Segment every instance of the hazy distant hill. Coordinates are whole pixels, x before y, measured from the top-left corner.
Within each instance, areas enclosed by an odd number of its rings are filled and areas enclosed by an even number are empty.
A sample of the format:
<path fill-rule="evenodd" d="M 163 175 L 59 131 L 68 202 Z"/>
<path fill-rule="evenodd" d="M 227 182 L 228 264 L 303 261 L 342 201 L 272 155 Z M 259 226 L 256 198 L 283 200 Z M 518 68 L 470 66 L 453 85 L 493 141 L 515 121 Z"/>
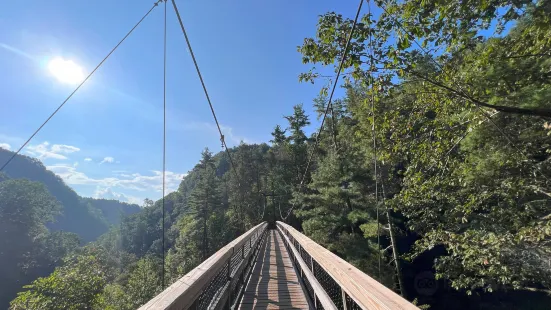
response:
<path fill-rule="evenodd" d="M 57 218 L 55 222 L 48 225 L 51 230 L 60 230 L 77 233 L 84 242 L 92 241 L 108 230 L 109 226 L 120 222 L 121 215 L 126 215 L 135 213 L 139 211 L 140 207 L 136 205 L 124 203 L 114 200 L 97 199 L 80 197 L 76 192 L 64 183 L 62 179 L 49 170 L 37 159 L 22 155 L 18 155 L 13 160 L 5 169 L 4 172 L 9 178 L 16 179 L 23 178 L 43 183 L 54 197 L 55 196 L 63 206 L 63 210 L 62 215 Z M 0 148 L 0 163 L 4 163 L 14 153 Z"/>

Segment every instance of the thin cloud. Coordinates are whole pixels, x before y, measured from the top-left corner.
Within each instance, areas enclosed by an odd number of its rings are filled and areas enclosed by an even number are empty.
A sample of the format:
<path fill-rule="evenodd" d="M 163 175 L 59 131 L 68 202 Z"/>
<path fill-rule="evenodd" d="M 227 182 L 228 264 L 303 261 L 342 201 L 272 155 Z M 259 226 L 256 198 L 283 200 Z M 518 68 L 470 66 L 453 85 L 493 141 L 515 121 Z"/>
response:
<path fill-rule="evenodd" d="M 98 164 L 102 165 L 100 164 L 107 163 L 114 163 L 115 161 L 113 157 L 106 157 Z"/>
<path fill-rule="evenodd" d="M 0 48 L 1 48 L 8 51 L 20 56 L 21 56 L 33 61 L 36 61 L 37 58 L 26 52 L 13 46 L 4 43 L 0 43 Z"/>
<path fill-rule="evenodd" d="M 59 144 L 50 145 L 48 141 L 42 143 L 37 145 L 31 145 L 26 148 L 25 152 L 42 160 L 50 158 L 64 160 L 69 158 L 66 155 L 80 151 L 80 148 L 74 146 Z"/>
<path fill-rule="evenodd" d="M 80 151 L 80 148 L 75 147 L 73 146 L 56 144 L 52 146 L 51 151 L 55 153 L 63 153 L 67 154 Z"/>
<path fill-rule="evenodd" d="M 92 159 L 88 157 L 83 160 L 86 162 L 91 162 L 92 160 Z"/>
<path fill-rule="evenodd" d="M 114 191 L 111 188 L 107 187 L 100 187 L 98 186 L 95 191 L 93 198 L 100 199 L 117 200 L 128 203 L 142 205 L 144 200 L 138 197 L 134 196 L 128 195 Z"/>
<path fill-rule="evenodd" d="M 151 191 L 162 192 L 162 172 L 160 171 L 153 170 L 150 175 L 143 175 L 139 173 L 117 175 L 116 177 L 96 178 L 98 179 L 90 177 L 72 165 L 57 164 L 46 167 L 64 180 L 67 184 L 74 185 L 96 185 L 105 188 L 113 188 L 118 187 L 123 189 L 139 191 Z M 185 176 L 187 174 L 183 174 L 170 171 L 166 171 L 166 177 L 165 179 L 168 191 L 171 192 L 177 189 L 181 181 Z"/>
<path fill-rule="evenodd" d="M 2 148 L 6 150 L 11 150 L 11 145 L 6 143 L 0 143 L 0 148 Z"/>

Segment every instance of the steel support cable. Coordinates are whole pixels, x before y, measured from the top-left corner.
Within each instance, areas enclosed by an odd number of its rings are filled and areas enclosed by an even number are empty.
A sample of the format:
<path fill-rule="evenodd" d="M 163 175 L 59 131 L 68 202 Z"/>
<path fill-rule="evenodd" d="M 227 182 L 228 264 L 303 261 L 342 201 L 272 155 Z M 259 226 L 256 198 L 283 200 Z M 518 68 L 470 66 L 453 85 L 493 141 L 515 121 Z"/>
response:
<path fill-rule="evenodd" d="M 207 90 L 199 67 L 193 51 L 186 31 L 178 9 L 175 0 L 171 0 L 182 31 L 184 35 L 186 42 L 188 48 L 191 56 L 199 78 L 204 92 L 209 105 L 210 109 L 220 135 L 220 139 L 225 150 L 227 154 L 234 173 L 239 183 L 240 179 L 236 171 L 236 167 L 234 163 L 227 145 L 219 123 L 209 95 Z"/>
<path fill-rule="evenodd" d="M 0 172 L 4 170 L 7 165 L 20 153 L 22 149 L 28 145 L 28 144 L 35 136 L 59 111 L 73 96 L 82 86 L 103 64 L 113 53 L 127 38 L 142 22 L 153 10 L 163 0 L 158 0 L 160 1 L 155 2 L 151 8 L 147 12 L 131 29 L 101 61 L 88 75 L 58 107 L 34 132 L 14 154 L 4 163 L 0 169 Z"/>
<path fill-rule="evenodd" d="M 288 215 L 285 217 L 283 217 L 281 210 L 281 204 L 282 203 L 278 202 L 278 207 L 280 215 L 280 219 L 281 217 L 282 221 L 285 221 Z M 294 208 L 294 205 L 293 206 Z"/>
<path fill-rule="evenodd" d="M 262 220 L 264 217 L 266 206 L 267 202 L 266 204 L 266 201 L 264 201 L 264 205 L 262 213 L 260 220 Z"/>
<path fill-rule="evenodd" d="M 162 177 L 163 177 L 162 184 L 162 265 L 162 286 L 163 290 L 166 286 L 165 275 L 166 258 L 165 251 L 165 231 L 166 211 L 165 202 L 166 180 L 166 79 L 167 65 L 166 67 L 167 59 L 167 5 L 166 0 L 164 0 L 164 15 L 163 36 L 164 34 L 163 43 L 163 137 L 162 164 L 163 168 Z"/>
<path fill-rule="evenodd" d="M 304 185 L 304 182 L 312 161 L 313 157 L 316 152 L 327 114 L 332 107 L 332 101 L 335 90 L 338 83 L 339 78 L 345 62 L 348 51 L 356 26 L 361 10 L 364 0 L 360 0 L 353 24 L 350 33 L 349 33 L 345 47 L 332 88 L 329 99 L 328 103 L 324 112 L 318 133 L 317 133 L 313 148 L 310 154 L 309 153 L 307 164 L 299 186 L 299 191 L 301 191 Z M 294 202 L 293 205 L 288 212 L 283 221 L 287 221 L 286 220 L 296 205 Z"/>
<path fill-rule="evenodd" d="M 465 90 L 463 90 L 461 84 L 457 83 L 458 89 L 451 92 L 457 94 L 472 102 L 476 107 L 484 116 L 513 147 L 519 154 L 527 158 L 528 158 L 527 154 L 516 145 L 510 136 L 491 118 L 492 116 L 479 105 L 480 101 L 467 94 Z M 393 15 L 388 12 L 384 6 L 381 6 L 381 8 L 387 15 L 393 19 L 396 23 L 411 39 L 421 50 L 425 55 L 429 56 L 429 59 L 440 69 L 442 73 L 448 76 L 448 78 L 452 78 L 446 71 L 441 64 L 436 61 L 421 44 L 419 44 L 412 33 L 408 31 L 398 19 Z M 453 89 L 450 87 L 429 81 L 433 85 L 441 87 L 444 86 L 443 88 L 449 91 Z M 545 174 L 541 170 L 541 166 L 536 166 L 538 167 L 538 171 L 543 177 L 546 181 L 550 181 Z M 407 70 L 411 73 L 420 78 L 425 78 L 421 75 Z"/>
<path fill-rule="evenodd" d="M 371 9 L 370 0 L 366 0 L 368 8 L 368 13 L 370 26 L 369 36 L 370 56 L 369 77 L 371 81 L 371 99 L 372 125 L 373 147 L 373 163 L 374 167 L 375 187 L 375 202 L 376 210 L 377 232 L 377 246 L 379 251 L 378 260 L 378 273 L 379 281 L 381 278 L 381 274 L 382 254 L 380 250 L 380 216 L 378 200 L 378 181 L 379 177 L 378 172 L 377 156 L 376 127 L 375 104 L 375 97 L 374 93 L 375 89 L 374 85 L 375 85 L 373 76 L 374 72 L 374 56 L 373 41 L 371 27 Z M 383 205 L 384 203 L 384 197 L 383 199 Z"/>
<path fill-rule="evenodd" d="M 391 241 L 393 254 L 393 260 L 395 264 L 396 270 L 396 277 L 398 281 L 399 290 L 402 297 L 405 297 L 405 287 L 403 283 L 402 275 L 401 270 L 401 264 L 399 259 L 399 255 L 397 252 L 397 247 L 393 228 L 392 219 L 390 213 L 390 209 L 385 208 L 387 219 L 389 226 L 389 233 Z M 386 195 L 385 191 L 384 182 L 381 182 L 382 197 L 382 201 L 383 207 L 385 204 Z"/>

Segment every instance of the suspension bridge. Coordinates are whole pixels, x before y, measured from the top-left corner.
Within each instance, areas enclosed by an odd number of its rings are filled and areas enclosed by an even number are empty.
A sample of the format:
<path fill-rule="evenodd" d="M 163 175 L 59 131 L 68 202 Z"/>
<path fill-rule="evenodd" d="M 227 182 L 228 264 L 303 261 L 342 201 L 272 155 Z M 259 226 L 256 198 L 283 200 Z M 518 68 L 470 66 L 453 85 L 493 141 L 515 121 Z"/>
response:
<path fill-rule="evenodd" d="M 167 309 L 310 309 L 418 309 L 413 304 L 312 240 L 284 222 L 274 221 L 262 222 L 225 246 L 140 308 L 140 310 Z M 158 0 L 149 10 L 62 103 L 0 168 L 1 172 L 102 65 L 155 8 L 164 2 L 164 116 L 163 125 L 166 129 L 166 25 L 167 0 Z M 217 118 L 175 1 L 171 0 L 177 18 L 191 55 L 219 133 L 222 145 L 228 156 L 231 168 L 235 173 L 233 161 Z M 355 22 L 349 34 L 348 40 L 316 138 L 313 151 L 309 154 L 306 169 L 298 188 L 302 190 L 326 119 L 355 27 Z M 164 199 L 165 193 L 165 176 L 166 130 L 164 130 L 163 139 L 163 219 L 165 211 Z M 284 217 L 280 209 L 281 220 L 285 221 L 294 209 L 294 204 Z M 356 16 L 356 23 L 364 0 L 361 0 Z M 163 233 L 163 265 L 166 247 Z M 163 272 L 163 288 L 165 282 Z"/>
<path fill-rule="evenodd" d="M 143 306 L 138 310 L 215 309 L 382 309 L 418 309 L 413 304 L 302 234 L 292 227 L 282 222 L 264 222 L 254 227 L 228 244 Z"/>

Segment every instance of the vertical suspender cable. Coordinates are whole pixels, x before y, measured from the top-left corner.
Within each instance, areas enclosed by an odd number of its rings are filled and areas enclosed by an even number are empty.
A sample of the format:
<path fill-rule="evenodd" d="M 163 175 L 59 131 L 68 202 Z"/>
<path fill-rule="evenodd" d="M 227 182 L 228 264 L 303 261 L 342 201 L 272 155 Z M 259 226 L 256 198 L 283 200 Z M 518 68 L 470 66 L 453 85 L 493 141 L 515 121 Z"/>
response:
<path fill-rule="evenodd" d="M 165 225 L 166 217 L 165 213 L 166 211 L 165 204 L 166 174 L 166 73 L 167 69 L 166 65 L 167 53 L 167 5 L 166 0 L 164 2 L 164 27 L 163 50 L 163 152 L 162 167 L 163 165 L 162 182 L 162 265 L 162 288 L 164 289 L 166 285 L 165 278 L 166 257 L 165 252 Z"/>
<path fill-rule="evenodd" d="M 333 97 L 342 69 L 343 69 L 347 54 L 358 20 L 364 0 L 360 0 L 353 24 L 349 34 L 347 40 L 337 72 L 332 88 L 326 108 L 318 131 L 316 137 L 313 148 L 311 152 L 308 157 L 306 167 L 303 175 L 300 182 L 299 187 L 299 191 L 302 190 L 308 172 L 312 161 L 318 146 L 325 121 L 328 113 L 331 108 L 332 110 L 332 101 Z M 290 208 L 285 217 L 281 216 L 283 221 L 287 219 L 297 204 L 292 204 L 294 205 Z M 334 143 L 336 143 L 335 123 L 333 126 L 333 131 Z"/>
<path fill-rule="evenodd" d="M 369 37 L 370 55 L 369 76 L 371 87 L 372 132 L 373 140 L 373 163 L 374 167 L 375 187 L 375 202 L 376 210 L 377 232 L 378 261 L 378 273 L 379 281 L 381 281 L 381 274 L 382 254 L 380 248 L 380 213 L 378 201 L 378 182 L 379 176 L 378 176 L 377 153 L 376 130 L 375 105 L 375 98 L 374 94 L 375 88 L 375 80 L 373 76 L 374 72 L 374 67 L 373 44 L 371 24 L 371 9 L 370 0 L 367 0 L 369 24 Z"/>
<path fill-rule="evenodd" d="M 355 19 L 348 37 L 343 53 L 337 73 L 333 84 L 328 103 L 324 112 L 324 114 L 315 140 L 313 149 L 308 158 L 306 168 L 301 180 L 300 187 L 302 188 L 303 185 L 312 160 L 318 146 L 320 138 L 327 115 L 330 109 L 332 109 L 332 101 L 333 97 L 340 75 L 345 63 L 348 50 L 353 36 L 362 6 L 364 0 L 361 0 L 358 7 L 356 14 Z"/>

